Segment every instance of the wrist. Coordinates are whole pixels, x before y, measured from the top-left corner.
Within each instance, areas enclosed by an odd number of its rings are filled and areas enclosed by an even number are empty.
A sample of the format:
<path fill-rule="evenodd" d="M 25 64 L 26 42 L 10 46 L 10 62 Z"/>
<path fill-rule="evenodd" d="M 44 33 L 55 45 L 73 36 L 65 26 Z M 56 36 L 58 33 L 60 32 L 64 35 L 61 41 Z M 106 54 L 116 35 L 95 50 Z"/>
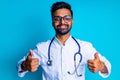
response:
<path fill-rule="evenodd" d="M 106 67 L 104 63 L 102 61 L 101 63 L 101 67 L 100 71 L 103 73 L 107 73 L 108 72 Z"/>
<path fill-rule="evenodd" d="M 101 62 L 101 67 L 100 71 L 102 71 L 104 68 L 104 64 L 105 63 Z"/>

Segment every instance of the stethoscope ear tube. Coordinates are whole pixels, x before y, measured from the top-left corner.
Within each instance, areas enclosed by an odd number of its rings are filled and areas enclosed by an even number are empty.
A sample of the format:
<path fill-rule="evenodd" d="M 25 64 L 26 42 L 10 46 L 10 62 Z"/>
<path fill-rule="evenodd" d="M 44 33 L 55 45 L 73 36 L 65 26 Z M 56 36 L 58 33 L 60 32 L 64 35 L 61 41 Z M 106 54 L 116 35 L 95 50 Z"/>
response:
<path fill-rule="evenodd" d="M 82 74 L 78 74 L 77 70 L 80 64 L 82 60 L 82 54 L 80 52 L 76 52 L 74 55 L 74 66 L 75 70 L 71 73 L 72 72 L 68 71 L 68 74 L 73 75 L 75 72 L 77 76 L 80 77 L 82 76 Z M 77 66 L 76 63 L 76 57 L 78 53 L 80 57 L 79 63 Z"/>
<path fill-rule="evenodd" d="M 68 74 L 72 75 L 76 73 L 77 76 L 80 77 L 82 76 L 82 74 L 78 74 L 77 70 L 80 64 L 80 62 L 76 67 L 76 61 L 74 61 L 74 65 L 75 69 L 72 73 L 69 71 L 68 70 Z"/>
<path fill-rule="evenodd" d="M 74 71 L 72 74 L 69 70 L 68 73 L 68 74 L 72 75 L 76 72 Z M 83 75 L 81 74 L 76 73 L 78 77 L 81 77 Z"/>

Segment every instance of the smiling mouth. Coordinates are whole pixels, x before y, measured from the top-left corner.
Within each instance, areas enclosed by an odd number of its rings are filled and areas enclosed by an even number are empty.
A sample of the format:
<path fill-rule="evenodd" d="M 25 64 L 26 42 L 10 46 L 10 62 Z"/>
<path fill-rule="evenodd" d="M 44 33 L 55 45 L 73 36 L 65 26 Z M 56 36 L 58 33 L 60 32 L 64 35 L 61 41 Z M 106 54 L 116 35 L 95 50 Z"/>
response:
<path fill-rule="evenodd" d="M 63 30 L 68 28 L 68 25 L 64 24 L 60 25 L 59 24 L 58 29 L 59 29 Z"/>
<path fill-rule="evenodd" d="M 59 25 L 55 27 L 54 26 L 56 33 L 63 35 L 67 34 L 70 30 L 71 28 L 69 30 L 69 25 L 67 24 L 61 24 Z"/>

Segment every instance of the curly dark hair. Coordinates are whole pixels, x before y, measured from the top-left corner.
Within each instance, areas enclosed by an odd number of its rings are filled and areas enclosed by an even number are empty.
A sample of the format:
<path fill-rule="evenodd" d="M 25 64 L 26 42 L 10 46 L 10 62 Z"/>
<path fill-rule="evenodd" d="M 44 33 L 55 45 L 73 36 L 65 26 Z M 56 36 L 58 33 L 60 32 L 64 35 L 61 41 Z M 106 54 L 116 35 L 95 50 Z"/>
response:
<path fill-rule="evenodd" d="M 73 16 L 73 12 L 71 8 L 70 4 L 69 4 L 65 2 L 57 2 L 53 4 L 51 8 L 51 15 L 53 19 L 53 15 L 55 11 L 62 8 L 66 8 L 66 9 L 70 10 L 72 18 Z"/>

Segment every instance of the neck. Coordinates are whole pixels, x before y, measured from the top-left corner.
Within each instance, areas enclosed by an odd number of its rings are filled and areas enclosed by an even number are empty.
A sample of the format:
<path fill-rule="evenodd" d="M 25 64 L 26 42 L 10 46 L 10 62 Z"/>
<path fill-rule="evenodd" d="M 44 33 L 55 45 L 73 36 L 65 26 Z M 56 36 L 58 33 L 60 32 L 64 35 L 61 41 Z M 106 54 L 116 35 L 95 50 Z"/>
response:
<path fill-rule="evenodd" d="M 70 37 L 70 33 L 63 35 L 56 34 L 56 36 L 58 39 L 62 44 L 63 46 L 65 44 L 66 40 Z"/>

